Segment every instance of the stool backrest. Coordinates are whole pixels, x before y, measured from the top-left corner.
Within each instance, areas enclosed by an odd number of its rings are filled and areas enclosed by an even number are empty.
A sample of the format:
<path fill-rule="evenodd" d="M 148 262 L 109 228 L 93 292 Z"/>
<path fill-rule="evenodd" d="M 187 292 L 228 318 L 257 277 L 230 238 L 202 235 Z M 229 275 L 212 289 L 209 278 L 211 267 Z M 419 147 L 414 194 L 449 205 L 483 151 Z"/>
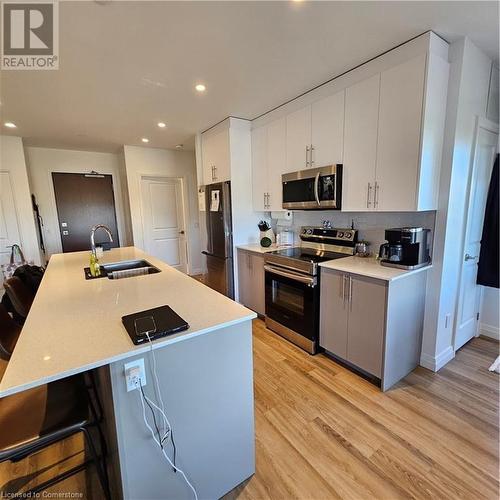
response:
<path fill-rule="evenodd" d="M 21 331 L 21 326 L 16 323 L 11 317 L 3 305 L 0 304 L 0 358 L 4 360 L 9 360 Z"/>
<path fill-rule="evenodd" d="M 17 277 L 15 276 L 8 279 L 4 282 L 4 288 L 15 310 L 21 317 L 26 318 L 29 312 L 32 303 L 34 299 L 34 293 L 29 290 L 28 287 Z"/>

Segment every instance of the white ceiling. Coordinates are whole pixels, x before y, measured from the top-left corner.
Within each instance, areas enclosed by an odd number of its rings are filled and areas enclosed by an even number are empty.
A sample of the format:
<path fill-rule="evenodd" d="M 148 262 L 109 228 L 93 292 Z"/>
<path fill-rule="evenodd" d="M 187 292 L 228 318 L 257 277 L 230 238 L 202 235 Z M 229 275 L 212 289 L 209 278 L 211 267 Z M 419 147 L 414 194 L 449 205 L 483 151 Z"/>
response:
<path fill-rule="evenodd" d="M 451 42 L 466 34 L 493 59 L 498 60 L 498 2 L 405 2 L 122 2 L 60 2 L 60 69 L 56 71 L 3 71 L 1 75 L 1 120 L 17 123 L 17 130 L 2 129 L 3 133 L 24 136 L 28 145 L 109 151 L 117 151 L 122 144 L 141 144 L 141 137 L 150 137 L 149 146 L 171 148 L 180 142 L 192 149 L 194 134 L 230 115 L 246 118 L 252 118 L 386 50 L 427 30 L 432 30 Z M 193 90 L 198 80 L 206 84 L 207 90 L 202 96 Z M 167 122 L 167 129 L 156 128 L 157 121 Z"/>

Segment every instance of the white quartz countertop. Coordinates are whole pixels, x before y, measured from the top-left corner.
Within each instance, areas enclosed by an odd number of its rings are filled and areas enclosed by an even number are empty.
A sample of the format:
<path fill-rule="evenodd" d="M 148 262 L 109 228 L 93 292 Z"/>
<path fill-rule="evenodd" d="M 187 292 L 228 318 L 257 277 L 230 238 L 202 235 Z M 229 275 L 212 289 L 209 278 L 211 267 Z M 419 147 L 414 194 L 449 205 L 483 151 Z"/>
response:
<path fill-rule="evenodd" d="M 279 245 L 273 244 L 269 247 L 263 247 L 258 243 L 253 244 L 241 245 L 237 246 L 238 250 L 239 249 L 256 253 L 266 253 L 287 248 L 291 248 L 295 245 Z"/>
<path fill-rule="evenodd" d="M 387 281 L 392 281 L 406 277 L 416 273 L 422 272 L 431 268 L 432 264 L 413 270 L 407 270 L 383 266 L 375 258 L 351 256 L 321 263 L 319 265 L 323 268 L 349 273 L 370 277 Z"/>
<path fill-rule="evenodd" d="M 105 253 L 99 263 L 105 263 L 136 259 L 145 259 L 160 269 L 160 273 L 114 280 L 103 278 L 85 281 L 83 268 L 89 265 L 89 252 L 80 252 L 52 255 L 50 261 L 12 356 L 0 384 L 0 397 L 5 396 L 145 352 L 150 349 L 149 344 L 137 346 L 133 344 L 121 321 L 121 316 L 164 305 L 168 305 L 190 324 L 190 329 L 155 341 L 152 347 L 159 348 L 225 327 L 255 318 L 255 313 L 149 255 L 134 247 L 114 249 Z"/>

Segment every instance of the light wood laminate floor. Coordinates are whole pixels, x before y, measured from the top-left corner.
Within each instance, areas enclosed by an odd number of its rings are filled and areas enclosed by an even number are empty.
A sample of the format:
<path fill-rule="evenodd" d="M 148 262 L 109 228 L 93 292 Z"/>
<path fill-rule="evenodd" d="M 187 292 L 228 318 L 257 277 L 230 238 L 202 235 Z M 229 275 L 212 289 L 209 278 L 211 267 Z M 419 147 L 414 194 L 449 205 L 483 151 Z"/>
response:
<path fill-rule="evenodd" d="M 266 329 L 263 320 L 254 320 L 254 351 L 257 472 L 251 479 L 227 495 L 225 499 L 328 499 L 333 498 L 367 499 L 428 498 L 498 499 L 499 434 L 498 419 L 499 375 L 487 371 L 488 367 L 498 354 L 498 342 L 483 338 L 474 339 L 458 352 L 455 359 L 436 374 L 420 367 L 386 394 L 322 355 L 312 357 Z M 66 456 L 76 454 L 81 443 L 76 439 L 14 465 L 0 464 L 0 489 L 7 490 L 15 474 L 17 484 L 36 484 L 36 471 L 53 465 L 60 470 Z M 92 473 L 78 475 L 52 490 L 82 492 L 84 498 L 102 498 Z M 25 474 L 31 481 L 22 481 Z"/>

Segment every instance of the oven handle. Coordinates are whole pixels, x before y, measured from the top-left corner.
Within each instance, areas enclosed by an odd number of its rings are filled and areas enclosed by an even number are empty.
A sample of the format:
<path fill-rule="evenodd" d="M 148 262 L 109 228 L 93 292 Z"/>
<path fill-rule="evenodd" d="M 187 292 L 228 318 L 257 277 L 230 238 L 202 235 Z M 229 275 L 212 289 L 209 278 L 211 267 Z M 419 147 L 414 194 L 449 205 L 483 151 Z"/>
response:
<path fill-rule="evenodd" d="M 316 201 L 319 207 L 321 205 L 319 197 L 319 182 L 320 172 L 318 172 L 315 178 L 314 185 L 314 192 Z"/>
<path fill-rule="evenodd" d="M 268 265 L 264 265 L 264 270 L 270 273 L 289 278 L 302 283 L 312 286 L 316 285 L 316 278 L 314 277 L 306 276 L 296 273 L 288 271 Z"/>

